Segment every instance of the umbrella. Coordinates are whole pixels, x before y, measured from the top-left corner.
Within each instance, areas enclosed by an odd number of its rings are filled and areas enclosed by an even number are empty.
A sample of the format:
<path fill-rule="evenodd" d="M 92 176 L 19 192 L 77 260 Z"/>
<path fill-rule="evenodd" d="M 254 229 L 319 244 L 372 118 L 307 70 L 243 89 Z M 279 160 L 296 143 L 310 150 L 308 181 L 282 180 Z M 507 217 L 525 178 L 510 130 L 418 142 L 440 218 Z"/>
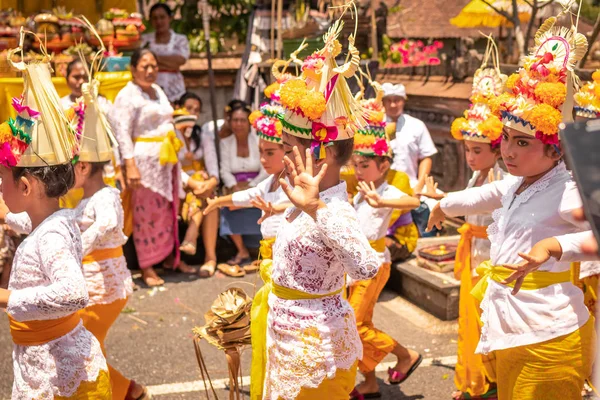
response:
<path fill-rule="evenodd" d="M 493 28 L 512 24 L 510 22 L 482 0 L 471 0 L 461 11 L 458 15 L 450 20 L 451 24 L 461 28 L 488 27 Z M 517 5 L 521 22 L 527 22 L 531 14 L 531 8 L 524 0 L 517 0 Z M 495 8 L 512 14 L 512 0 L 497 0 L 490 2 Z"/>

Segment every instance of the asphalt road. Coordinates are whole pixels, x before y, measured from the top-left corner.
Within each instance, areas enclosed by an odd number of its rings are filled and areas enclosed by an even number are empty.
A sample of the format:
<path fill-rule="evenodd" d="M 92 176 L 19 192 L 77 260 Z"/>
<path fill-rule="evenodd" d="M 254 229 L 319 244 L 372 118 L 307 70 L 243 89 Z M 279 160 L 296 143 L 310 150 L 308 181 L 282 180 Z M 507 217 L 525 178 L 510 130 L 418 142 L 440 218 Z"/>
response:
<path fill-rule="evenodd" d="M 204 314 L 218 294 L 229 286 L 239 286 L 249 294 L 253 294 L 256 275 L 250 275 L 241 279 L 229 278 L 218 274 L 211 279 L 199 279 L 178 273 L 170 273 L 165 276 L 167 283 L 162 290 L 138 289 L 129 301 L 127 311 L 122 313 L 110 332 L 106 343 L 109 361 L 125 375 L 150 387 L 155 399 L 204 399 L 200 374 L 192 343 L 192 328 L 204 324 Z M 385 384 L 387 366 L 393 365 L 393 357 L 388 357 L 378 372 L 383 400 L 400 399 L 449 399 L 454 388 L 453 381 L 456 346 L 456 322 L 446 322 L 440 321 L 420 309 L 389 292 L 385 292 L 376 307 L 374 320 L 377 327 L 388 333 L 403 344 L 420 352 L 426 360 L 406 382 L 399 386 L 390 386 Z M 6 314 L 0 314 L 0 399 L 9 399 L 12 385 L 12 372 L 11 343 Z M 220 399 L 229 399 L 229 393 L 227 389 L 228 375 L 224 354 L 203 341 L 202 348 L 210 374 Z M 251 353 L 250 348 L 242 354 L 243 374 L 248 376 Z"/>

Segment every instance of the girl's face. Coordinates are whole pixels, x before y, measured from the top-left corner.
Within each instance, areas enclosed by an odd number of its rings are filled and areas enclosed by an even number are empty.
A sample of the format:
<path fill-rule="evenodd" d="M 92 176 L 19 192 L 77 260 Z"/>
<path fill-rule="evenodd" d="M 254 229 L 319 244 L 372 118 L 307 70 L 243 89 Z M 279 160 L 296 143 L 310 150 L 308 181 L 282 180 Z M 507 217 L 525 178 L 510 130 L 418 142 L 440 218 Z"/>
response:
<path fill-rule="evenodd" d="M 201 112 L 201 104 L 198 100 L 191 98 L 190 98 L 185 101 L 183 105 L 184 107 L 190 115 L 195 115 L 199 117 Z"/>
<path fill-rule="evenodd" d="M 363 181 L 367 183 L 375 182 L 381 179 L 384 175 L 387 170 L 389 162 L 384 161 L 378 165 L 375 159 L 355 154 L 352 157 L 352 163 L 355 173 L 356 178 L 360 181 Z"/>
<path fill-rule="evenodd" d="M 493 168 L 498 158 L 498 153 L 493 151 L 490 144 L 477 142 L 468 140 L 464 140 L 465 150 L 465 154 L 467 163 L 472 171 L 481 171 L 487 169 Z"/>
<path fill-rule="evenodd" d="M 284 166 L 283 160 L 284 154 L 283 145 L 275 143 L 261 139 L 260 138 L 259 143 L 260 161 L 263 167 L 268 174 L 279 176 L 283 170 Z"/>
<path fill-rule="evenodd" d="M 78 62 L 72 68 L 71 72 L 67 78 L 67 84 L 70 89 L 73 96 L 76 97 L 82 97 L 82 84 L 87 82 L 87 77 L 82 63 Z"/>
<path fill-rule="evenodd" d="M 131 68 L 133 77 L 135 83 L 144 88 L 150 87 L 154 82 L 155 84 L 158 74 L 158 67 L 156 58 L 150 53 L 145 53 L 140 59 L 137 66 Z"/>
<path fill-rule="evenodd" d="M 234 134 L 242 136 L 247 135 L 250 131 L 250 123 L 248 119 L 249 115 L 247 112 L 241 109 L 239 109 L 232 112 L 230 119 L 231 128 Z"/>
<path fill-rule="evenodd" d="M 311 147 L 307 147 L 296 137 L 289 134 L 284 131 L 282 135 L 282 139 L 284 154 L 286 156 L 295 164 L 295 157 L 293 151 L 295 145 L 298 149 L 303 163 L 306 167 L 306 149 Z M 313 175 L 317 175 L 320 170 L 322 165 L 326 163 L 330 166 L 337 165 L 332 147 L 326 147 L 326 159 L 318 160 L 313 157 Z M 284 168 L 288 181 L 293 184 L 293 180 L 287 164 L 284 163 Z M 332 168 L 327 168 L 326 176 L 335 169 Z"/>
<path fill-rule="evenodd" d="M 540 175 L 554 167 L 560 157 L 556 151 L 546 151 L 546 147 L 543 142 L 536 138 L 511 128 L 505 127 L 503 130 L 503 136 L 501 144 L 501 151 L 504 162 L 510 174 L 516 176 L 528 177 Z"/>
<path fill-rule="evenodd" d="M 162 8 L 157 8 L 151 13 L 150 17 L 150 21 L 152 26 L 156 31 L 161 33 L 166 31 L 170 28 L 171 18 L 166 11 Z"/>

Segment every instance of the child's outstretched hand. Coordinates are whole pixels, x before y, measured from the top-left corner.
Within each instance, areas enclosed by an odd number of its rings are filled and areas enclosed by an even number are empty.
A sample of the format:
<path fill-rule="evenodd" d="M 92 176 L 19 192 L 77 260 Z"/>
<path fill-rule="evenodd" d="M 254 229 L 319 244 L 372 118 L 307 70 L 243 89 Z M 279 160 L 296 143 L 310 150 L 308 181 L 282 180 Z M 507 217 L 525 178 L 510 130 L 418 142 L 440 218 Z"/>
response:
<path fill-rule="evenodd" d="M 447 218 L 441 207 L 438 202 L 433 208 L 430 213 L 430 214 L 426 231 L 428 232 L 432 230 L 434 226 L 441 230 L 442 228 L 442 222 Z"/>
<path fill-rule="evenodd" d="M 358 188 L 359 192 L 371 207 L 378 208 L 383 206 L 383 200 L 377 191 L 373 182 L 369 184 L 361 180 L 358 184 Z"/>
<path fill-rule="evenodd" d="M 290 205 L 289 203 L 281 204 L 274 204 L 265 200 L 261 196 L 257 196 L 249 201 L 255 207 L 263 211 L 263 215 L 261 217 L 256 223 L 260 224 L 266 219 L 274 215 L 282 214 Z"/>
<path fill-rule="evenodd" d="M 207 215 L 213 211 L 220 208 L 220 204 L 218 196 L 217 198 L 207 198 L 206 201 L 207 205 L 203 211 L 203 215 Z"/>
<path fill-rule="evenodd" d="M 512 294 L 514 295 L 518 293 L 527 274 L 535 271 L 553 256 L 559 259 L 562 255 L 562 249 L 557 239 L 552 237 L 552 238 L 543 239 L 534 245 L 528 254 L 524 253 L 517 253 L 524 261 L 517 264 L 508 264 L 503 266 L 514 271 L 508 278 L 507 278 L 501 283 L 506 284 L 515 282 Z"/>
<path fill-rule="evenodd" d="M 319 197 L 319 186 L 327 170 L 327 164 L 324 163 L 316 177 L 313 173 L 313 164 L 311 150 L 306 149 L 306 168 L 298 149 L 295 145 L 293 149 L 294 157 L 294 162 L 287 156 L 283 157 L 286 167 L 290 172 L 293 187 L 284 179 L 280 179 L 280 185 L 294 206 L 308 214 L 315 219 L 317 210 L 326 206 Z"/>
<path fill-rule="evenodd" d="M 426 176 L 425 183 L 425 190 L 416 194 L 418 195 L 427 197 L 436 200 L 440 200 L 444 198 L 446 194 L 439 193 L 437 192 L 438 184 L 432 176 Z"/>

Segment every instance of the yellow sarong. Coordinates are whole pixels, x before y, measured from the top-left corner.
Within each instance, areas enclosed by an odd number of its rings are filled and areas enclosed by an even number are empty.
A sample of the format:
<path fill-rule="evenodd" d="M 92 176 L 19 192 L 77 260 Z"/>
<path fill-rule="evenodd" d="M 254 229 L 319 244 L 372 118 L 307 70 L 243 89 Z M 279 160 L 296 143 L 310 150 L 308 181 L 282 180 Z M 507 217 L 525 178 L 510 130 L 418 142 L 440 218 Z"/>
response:
<path fill-rule="evenodd" d="M 411 253 L 415 250 L 417 243 L 418 236 L 419 236 L 417 227 L 413 222 L 397 228 L 393 235 L 401 245 L 405 245 L 408 251 Z M 403 172 L 392 170 L 390 170 L 387 179 L 388 184 L 393 186 L 410 196 L 413 196 L 413 191 L 410 185 L 410 180 L 407 174 Z M 403 210 L 394 209 L 390 221 L 390 227 L 403 214 Z"/>
<path fill-rule="evenodd" d="M 316 388 L 302 388 L 295 400 L 313 400 L 317 399 L 338 400 L 347 400 L 355 384 L 356 376 L 357 362 L 348 370 L 337 369 L 334 377 L 330 379 L 326 379 Z"/>
<path fill-rule="evenodd" d="M 55 396 L 53 400 L 80 400 L 103 399 L 112 399 L 110 378 L 108 371 L 100 370 L 97 379 L 93 382 L 85 381 L 81 382 L 75 393 L 71 396 L 67 397 L 59 396 Z"/>
<path fill-rule="evenodd" d="M 569 334 L 540 343 L 496 351 L 498 400 L 562 400 L 581 399 L 581 393 L 585 379 L 589 377 L 592 372 L 592 366 L 596 350 L 596 334 L 594 328 L 594 317 L 590 316 L 589 320 L 580 328 Z"/>
<path fill-rule="evenodd" d="M 266 344 L 268 323 L 268 314 L 269 310 L 268 297 L 271 292 L 279 298 L 289 300 L 297 300 L 316 299 L 328 297 L 341 293 L 343 288 L 327 294 L 311 294 L 278 285 L 272 282 L 271 275 L 272 259 L 263 259 L 260 268 L 260 275 L 264 282 L 263 286 L 256 294 L 252 302 L 251 317 L 252 358 L 251 369 L 251 379 L 250 396 L 251 400 L 257 400 L 262 399 L 263 395 L 266 368 L 267 352 Z M 261 242 L 260 255 L 265 258 L 272 250 L 274 239 L 266 239 Z M 355 368 L 352 378 L 352 385 L 354 384 Z M 328 390 L 332 388 L 331 385 Z"/>
<path fill-rule="evenodd" d="M 458 231 L 461 235 L 456 254 L 454 274 L 460 282 L 458 332 L 457 359 L 454 382 L 458 390 L 471 396 L 480 396 L 488 392 L 490 388 L 490 382 L 494 382 L 496 377 L 494 353 L 486 355 L 474 353 L 480 339 L 481 331 L 479 302 L 470 294 L 474 285 L 479 279 L 472 276 L 471 252 L 472 238 L 487 239 L 486 227 L 473 225 L 466 223 Z"/>
<path fill-rule="evenodd" d="M 591 276 L 586 277 L 580 280 L 578 286 L 584 293 L 584 302 L 588 309 L 591 315 L 595 315 L 597 299 L 598 299 L 598 289 L 599 279 L 600 275 L 596 274 Z"/>

